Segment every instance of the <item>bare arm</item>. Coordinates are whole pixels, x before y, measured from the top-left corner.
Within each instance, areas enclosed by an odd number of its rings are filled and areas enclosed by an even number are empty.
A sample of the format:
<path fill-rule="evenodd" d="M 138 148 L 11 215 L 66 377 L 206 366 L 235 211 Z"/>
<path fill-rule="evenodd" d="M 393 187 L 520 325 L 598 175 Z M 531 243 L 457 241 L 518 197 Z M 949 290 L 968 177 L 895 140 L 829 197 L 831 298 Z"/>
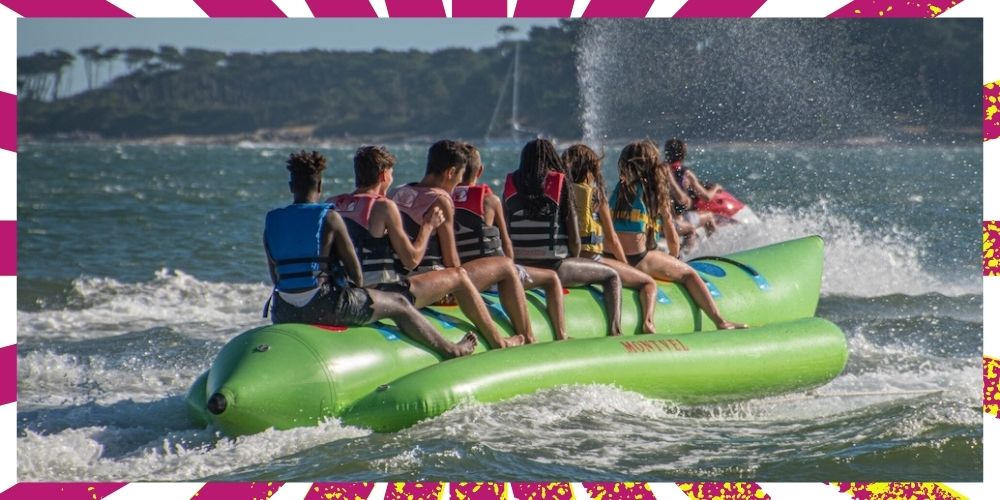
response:
<path fill-rule="evenodd" d="M 372 235 L 377 237 L 383 234 L 387 234 L 391 245 L 406 269 L 414 269 L 423 258 L 426 251 L 427 243 L 435 228 L 434 220 L 442 220 L 440 216 L 434 217 L 436 213 L 434 208 L 428 211 L 429 216 L 424 219 L 418 234 L 412 243 L 404 230 L 398 207 L 390 200 L 381 200 L 374 206 L 369 227 Z"/>
<path fill-rule="evenodd" d="M 510 258 L 514 258 L 512 243 L 509 237 L 506 224 L 505 215 L 502 204 L 498 196 L 494 195 L 489 195 L 484 202 L 485 207 L 484 211 L 488 214 L 492 209 L 492 222 L 499 230 L 503 254 Z"/>
<path fill-rule="evenodd" d="M 693 200 L 691 200 L 685 190 L 680 187 L 676 180 L 675 176 L 671 173 L 667 171 L 666 178 L 667 178 L 670 195 L 676 202 L 686 207 L 692 206 Z M 669 168 L 668 166 L 663 168 Z"/>
<path fill-rule="evenodd" d="M 267 242 L 266 233 L 263 238 L 263 243 L 267 259 L 268 269 L 272 281 L 272 285 L 276 286 L 277 282 L 276 266 L 275 262 L 271 256 Z"/>
<path fill-rule="evenodd" d="M 701 200 L 708 201 L 712 199 L 721 189 L 721 185 L 716 184 L 710 189 L 706 189 L 700 182 L 693 171 L 688 170 L 686 174 L 687 175 L 689 184 Z"/>
<path fill-rule="evenodd" d="M 569 196 L 569 190 L 568 183 L 564 183 L 563 188 L 562 199 L 566 201 L 565 208 L 566 214 L 563 222 L 567 234 L 569 254 L 570 257 L 579 257 L 581 244 L 579 232 L 578 220 L 574 203 Z"/>
<path fill-rule="evenodd" d="M 662 214 L 662 224 L 661 231 L 662 235 L 666 241 L 669 253 L 674 257 L 679 258 L 680 252 L 680 238 L 673 223 L 673 217 L 670 210 L 666 210 L 664 214 Z"/>
<path fill-rule="evenodd" d="M 445 267 L 459 267 L 461 263 L 458 253 L 455 241 L 454 228 L 453 224 L 454 220 L 454 208 L 450 199 L 440 196 L 431 207 L 437 207 L 441 209 L 444 215 L 444 221 L 438 228 L 437 235 Z"/>
<path fill-rule="evenodd" d="M 606 201 L 602 201 L 599 208 L 598 214 L 603 232 L 604 236 L 604 248 L 606 252 L 610 252 L 616 260 L 623 262 L 627 261 L 623 248 L 615 231 L 612 218 L 609 207 Z"/>
<path fill-rule="evenodd" d="M 325 221 L 325 229 L 321 245 L 321 255 L 331 255 L 340 260 L 347 275 L 357 286 L 363 286 L 363 276 L 360 264 L 342 218 L 336 211 L 330 210 L 327 214 Z M 329 263 L 320 264 L 324 270 L 329 271 Z"/>

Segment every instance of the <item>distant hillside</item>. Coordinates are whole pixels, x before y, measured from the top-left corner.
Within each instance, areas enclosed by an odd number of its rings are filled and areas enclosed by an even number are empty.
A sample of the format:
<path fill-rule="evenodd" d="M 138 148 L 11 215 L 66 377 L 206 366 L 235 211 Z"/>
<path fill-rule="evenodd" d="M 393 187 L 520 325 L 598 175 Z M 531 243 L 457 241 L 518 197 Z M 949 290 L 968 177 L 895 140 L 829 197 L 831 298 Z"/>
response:
<path fill-rule="evenodd" d="M 96 134 L 106 138 L 141 138 L 174 134 L 197 135 L 249 134 L 262 129 L 293 131 L 323 137 L 398 135 L 450 135 L 481 138 L 486 132 L 511 65 L 513 41 L 482 50 L 446 49 L 430 53 L 414 50 L 406 52 L 352 52 L 315 50 L 258 54 L 223 52 L 162 46 L 156 51 L 92 48 L 96 58 L 80 52 L 96 80 L 109 59 L 102 56 L 109 52 L 129 65 L 132 71 L 101 86 L 66 99 L 53 94 L 57 65 L 41 60 L 54 58 L 45 53 L 21 60 L 19 132 L 38 136 Z M 558 27 L 533 29 L 521 50 L 520 121 L 552 136 L 579 136 L 578 107 L 574 49 L 575 23 Z M 500 122 L 509 121 L 511 90 L 507 89 Z"/>
<path fill-rule="evenodd" d="M 922 140 L 978 139 L 981 116 L 981 25 L 975 20 L 936 19 L 844 22 L 807 20 L 564 21 L 557 27 L 533 28 L 521 45 L 519 122 L 528 129 L 561 138 L 582 137 L 583 94 L 600 96 L 601 108 L 587 130 L 610 137 L 655 137 L 670 133 L 701 141 L 816 140 L 885 136 Z M 257 54 L 162 46 L 157 49 L 87 47 L 76 52 L 55 51 L 19 58 L 19 132 L 22 136 L 139 139 L 178 135 L 206 138 L 309 139 L 373 138 L 388 141 L 417 137 L 483 138 L 492 120 L 496 136 L 510 135 L 512 41 L 479 50 L 464 49 L 355 52 L 317 50 Z M 70 97 L 59 96 L 63 74 L 77 60 L 83 60 L 90 90 Z M 127 74 L 107 81 L 112 63 L 128 69 Z M 585 87 L 581 90 L 577 71 L 584 71 Z M 588 62 L 578 69 L 579 57 Z"/>

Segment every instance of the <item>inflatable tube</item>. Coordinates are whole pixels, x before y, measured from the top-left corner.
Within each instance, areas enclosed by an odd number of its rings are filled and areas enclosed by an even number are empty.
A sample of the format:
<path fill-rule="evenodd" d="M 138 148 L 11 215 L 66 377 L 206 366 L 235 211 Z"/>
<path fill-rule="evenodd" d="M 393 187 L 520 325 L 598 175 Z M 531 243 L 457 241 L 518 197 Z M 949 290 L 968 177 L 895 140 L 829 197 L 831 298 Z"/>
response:
<path fill-rule="evenodd" d="M 439 356 L 414 342 L 386 322 L 350 329 L 294 324 L 271 325 L 244 332 L 225 345 L 208 371 L 196 380 L 188 394 L 187 403 L 193 420 L 200 425 L 211 424 L 229 435 L 251 434 L 273 427 L 279 429 L 313 425 L 326 418 L 341 415 L 357 401 L 369 395 L 375 388 L 442 361 Z M 823 240 L 814 236 L 733 254 L 723 258 L 705 257 L 691 264 L 702 274 L 720 309 L 729 319 L 757 326 L 812 317 L 818 301 L 823 260 Z M 675 335 L 714 329 L 713 323 L 698 309 L 681 285 L 660 282 L 655 320 L 659 333 Z M 597 338 L 606 336 L 606 321 L 598 288 L 573 289 L 564 298 L 568 333 L 576 339 Z M 447 339 L 456 340 L 473 327 L 456 307 L 439 307 L 426 311 L 431 321 Z M 528 292 L 528 306 L 534 332 L 542 343 L 553 339 L 543 299 L 537 292 Z M 638 294 L 623 290 L 622 329 L 628 336 L 640 331 Z M 485 295 L 500 329 L 512 332 L 495 296 Z M 556 350 L 578 341 L 572 340 L 551 347 Z M 510 352 L 532 352 L 522 348 L 512 348 Z M 485 342 L 481 340 L 479 350 L 484 351 Z"/>
<path fill-rule="evenodd" d="M 384 431 L 396 431 L 442 413 L 464 402 L 494 402 L 556 386 L 576 384 L 610 384 L 651 397 L 686 403 L 699 403 L 748 398 L 814 387 L 828 382 L 842 371 L 848 358 L 845 336 L 836 325 L 825 320 L 810 318 L 742 331 L 718 331 L 687 335 L 653 335 L 633 337 L 609 337 L 531 345 L 520 349 L 506 349 L 449 361 L 428 367 L 380 387 L 348 409 L 342 417 L 343 423 Z"/>

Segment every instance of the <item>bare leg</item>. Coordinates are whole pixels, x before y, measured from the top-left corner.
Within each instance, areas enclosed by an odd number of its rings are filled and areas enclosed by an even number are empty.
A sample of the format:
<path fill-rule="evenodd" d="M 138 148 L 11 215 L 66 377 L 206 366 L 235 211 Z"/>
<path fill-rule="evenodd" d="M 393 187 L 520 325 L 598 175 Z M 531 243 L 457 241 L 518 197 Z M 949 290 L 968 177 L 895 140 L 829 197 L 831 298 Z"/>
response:
<path fill-rule="evenodd" d="M 643 333 L 656 334 L 656 328 L 653 320 L 657 289 L 655 282 L 649 275 L 627 264 L 605 256 L 600 262 L 614 269 L 619 274 L 623 287 L 640 290 L 640 303 L 643 313 Z"/>
<path fill-rule="evenodd" d="M 470 279 L 478 291 L 482 291 L 497 283 L 501 304 L 511 319 L 511 322 L 516 333 L 523 336 L 528 343 L 535 343 L 535 339 L 527 312 L 524 291 L 519 275 L 512 259 L 505 257 L 484 257 L 463 264 L 462 266 L 468 273 Z"/>
<path fill-rule="evenodd" d="M 675 221 L 675 225 L 677 232 L 681 239 L 681 247 L 683 251 L 690 251 L 697 237 L 696 231 L 697 227 L 679 217 Z"/>
<path fill-rule="evenodd" d="M 393 320 L 406 335 L 423 345 L 432 349 L 447 358 L 464 356 L 472 353 L 476 349 L 477 341 L 475 333 L 469 332 L 457 343 L 453 343 L 441 336 L 418 310 L 400 294 L 368 289 L 373 302 L 373 314 L 370 322 L 385 318 Z"/>
<path fill-rule="evenodd" d="M 541 288 L 545 291 L 547 311 L 553 327 L 554 338 L 557 340 L 564 340 L 568 338 L 566 332 L 563 301 L 562 284 L 557 273 L 554 271 L 547 269 L 532 267 L 524 267 L 531 281 L 529 288 Z"/>
<path fill-rule="evenodd" d="M 557 270 L 558 275 L 564 286 L 570 287 L 599 282 L 602 286 L 604 304 L 609 320 L 609 334 L 613 336 L 622 335 L 620 322 L 621 310 L 621 279 L 614 269 L 592 260 L 580 258 L 568 258 L 561 261 Z"/>
<path fill-rule="evenodd" d="M 493 322 L 482 298 L 469 279 L 467 272 L 461 268 L 450 268 L 442 270 L 427 272 L 410 277 L 410 292 L 414 295 L 416 308 L 422 308 L 434 303 L 444 296 L 450 293 L 454 294 L 463 313 L 471 320 L 486 339 L 491 347 L 496 348 L 520 345 L 524 343 L 524 339 L 518 335 L 508 338 L 504 338 Z"/>
<path fill-rule="evenodd" d="M 685 288 L 699 307 L 709 316 L 718 329 L 728 329 L 747 328 L 747 325 L 730 322 L 722 317 L 720 312 L 706 285 L 692 268 L 683 262 L 667 254 L 657 251 L 650 251 L 644 259 L 638 263 L 637 268 L 647 273 L 655 278 L 669 281 L 680 282 Z"/>

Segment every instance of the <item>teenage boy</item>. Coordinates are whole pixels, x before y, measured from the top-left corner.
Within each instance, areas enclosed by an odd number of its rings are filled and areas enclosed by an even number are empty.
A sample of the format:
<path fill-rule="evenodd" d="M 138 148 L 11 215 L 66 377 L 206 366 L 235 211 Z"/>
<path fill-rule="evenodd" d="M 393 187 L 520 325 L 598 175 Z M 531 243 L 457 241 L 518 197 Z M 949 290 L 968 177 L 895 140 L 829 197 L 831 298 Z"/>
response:
<path fill-rule="evenodd" d="M 293 196 L 293 204 L 272 210 L 266 215 L 263 241 L 273 285 L 271 317 L 274 323 L 303 323 L 360 326 L 385 318 L 393 320 L 407 336 L 449 358 L 472 354 L 477 344 L 476 336 L 469 331 L 457 344 L 444 339 L 422 315 L 400 294 L 361 288 L 363 276 L 343 220 L 328 204 L 320 203 L 322 188 L 322 172 L 326 166 L 326 159 L 318 152 L 291 154 L 287 162 L 290 178 L 289 186 Z"/>
<path fill-rule="evenodd" d="M 360 261 L 360 266 L 367 286 L 379 290 L 403 293 L 416 308 L 423 308 L 450 294 L 456 298 L 461 309 L 494 348 L 522 345 L 525 339 L 520 335 L 504 337 L 490 318 L 486 305 L 464 269 L 420 267 L 429 250 L 429 242 L 437 243 L 433 232 L 445 221 L 441 208 L 427 207 L 419 217 L 412 238 L 404 229 L 403 219 L 397 205 L 385 195 L 393 180 L 394 157 L 384 146 L 365 146 L 357 150 L 354 160 L 356 190 L 352 193 L 339 195 L 328 200 L 346 221 L 347 229 Z"/>

